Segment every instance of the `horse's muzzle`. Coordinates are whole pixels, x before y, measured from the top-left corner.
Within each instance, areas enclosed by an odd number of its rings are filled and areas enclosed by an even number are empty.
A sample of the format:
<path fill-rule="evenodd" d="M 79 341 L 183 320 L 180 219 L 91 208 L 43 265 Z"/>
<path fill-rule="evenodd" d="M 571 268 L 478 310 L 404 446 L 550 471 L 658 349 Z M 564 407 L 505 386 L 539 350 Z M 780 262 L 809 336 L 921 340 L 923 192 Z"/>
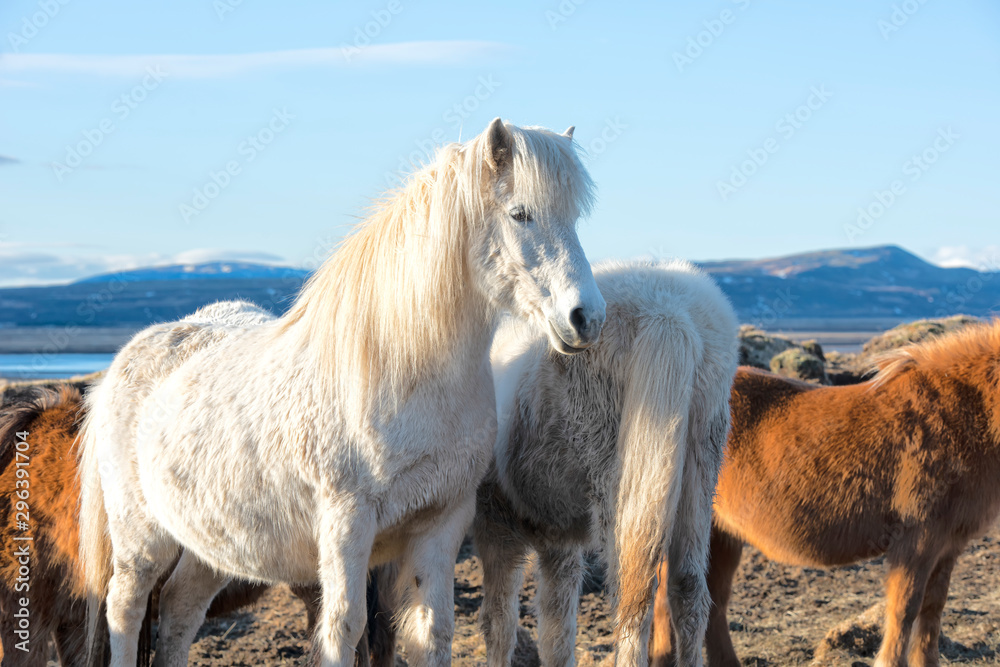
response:
<path fill-rule="evenodd" d="M 598 341 L 605 319 L 604 309 L 588 308 L 584 306 L 578 306 L 571 310 L 566 321 L 562 322 L 549 321 L 549 338 L 553 348 L 563 354 L 575 354 L 583 351 Z"/>

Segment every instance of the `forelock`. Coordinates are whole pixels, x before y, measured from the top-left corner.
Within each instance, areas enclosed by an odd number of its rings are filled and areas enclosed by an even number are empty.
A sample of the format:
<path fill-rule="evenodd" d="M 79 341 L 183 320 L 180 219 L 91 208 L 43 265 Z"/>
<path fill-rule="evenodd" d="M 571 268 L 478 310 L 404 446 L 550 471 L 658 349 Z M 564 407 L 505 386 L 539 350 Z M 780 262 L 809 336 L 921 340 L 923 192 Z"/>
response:
<path fill-rule="evenodd" d="M 595 189 L 592 179 L 581 161 L 574 143 L 566 137 L 543 128 L 533 127 L 519 128 L 508 124 L 514 143 L 512 170 L 511 176 L 515 193 L 531 202 L 548 202 L 555 205 L 558 210 L 581 216 L 588 215 L 594 203 Z"/>

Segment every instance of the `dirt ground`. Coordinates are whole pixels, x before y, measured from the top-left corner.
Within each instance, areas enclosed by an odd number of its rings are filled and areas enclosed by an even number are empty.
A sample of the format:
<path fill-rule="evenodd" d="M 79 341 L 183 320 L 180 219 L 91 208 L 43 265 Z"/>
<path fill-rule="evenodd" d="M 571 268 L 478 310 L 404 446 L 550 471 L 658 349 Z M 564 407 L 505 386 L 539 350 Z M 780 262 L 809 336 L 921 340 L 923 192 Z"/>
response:
<path fill-rule="evenodd" d="M 871 665 L 879 640 L 878 632 L 855 622 L 848 632 L 838 632 L 831 642 L 823 639 L 833 627 L 851 621 L 881 599 L 884 564 L 879 560 L 834 570 L 815 570 L 776 564 L 748 547 L 737 576 L 730 616 L 732 635 L 743 664 L 755 667 L 814 664 L 856 667 Z M 207 622 L 192 650 L 190 664 L 201 666 L 289 666 L 306 664 L 308 650 L 304 605 L 283 586 L 268 593 L 253 610 Z M 1000 526 L 970 545 L 956 567 L 943 620 L 942 661 L 944 665 L 1000 665 Z M 476 624 L 482 591 L 482 575 L 478 560 L 467 545 L 457 563 L 455 592 L 456 632 L 452 660 L 460 667 L 485 664 L 485 649 Z M 602 663 L 611 653 L 609 610 L 599 590 L 585 590 L 581 598 L 577 646 L 579 663 L 584 666 Z M 522 593 L 521 626 L 535 639 L 535 622 L 530 601 L 535 591 L 530 573 Z M 522 665 L 531 664 L 530 646 Z"/>

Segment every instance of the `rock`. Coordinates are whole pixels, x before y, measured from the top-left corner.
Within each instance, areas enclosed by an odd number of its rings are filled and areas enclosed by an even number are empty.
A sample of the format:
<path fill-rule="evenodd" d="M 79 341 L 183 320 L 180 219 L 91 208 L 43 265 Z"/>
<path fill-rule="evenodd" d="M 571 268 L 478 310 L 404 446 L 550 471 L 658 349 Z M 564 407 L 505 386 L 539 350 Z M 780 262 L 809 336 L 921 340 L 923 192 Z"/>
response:
<path fill-rule="evenodd" d="M 825 362 L 826 360 L 822 347 L 816 340 L 809 340 L 801 343 L 802 349 Z"/>
<path fill-rule="evenodd" d="M 783 337 L 771 335 L 751 325 L 742 325 L 739 332 L 740 346 L 740 355 L 739 364 L 765 369 L 769 369 L 771 360 L 776 355 L 788 349 L 798 347 L 793 341 Z"/>
<path fill-rule="evenodd" d="M 877 654 L 882 638 L 882 621 L 884 617 L 885 603 L 881 602 L 874 605 L 854 618 L 839 624 L 830 630 L 817 647 L 811 667 L 831 667 L 855 663 L 851 658 L 873 658 Z"/>
<path fill-rule="evenodd" d="M 825 355 L 826 370 L 830 383 L 835 386 L 857 384 L 865 380 L 869 373 L 868 365 L 864 361 L 861 355 L 853 353 L 844 353 L 834 350 Z"/>
<path fill-rule="evenodd" d="M 981 323 L 980 319 L 966 315 L 956 315 L 941 319 L 925 319 L 899 325 L 869 340 L 863 347 L 863 354 L 871 355 L 889 351 L 912 343 L 916 343 L 964 328 L 970 324 Z"/>
<path fill-rule="evenodd" d="M 808 352 L 804 349 L 792 347 L 774 356 L 770 361 L 770 370 L 777 374 L 797 379 L 817 381 L 829 385 L 829 380 L 826 374 L 825 365 L 822 359 Z"/>

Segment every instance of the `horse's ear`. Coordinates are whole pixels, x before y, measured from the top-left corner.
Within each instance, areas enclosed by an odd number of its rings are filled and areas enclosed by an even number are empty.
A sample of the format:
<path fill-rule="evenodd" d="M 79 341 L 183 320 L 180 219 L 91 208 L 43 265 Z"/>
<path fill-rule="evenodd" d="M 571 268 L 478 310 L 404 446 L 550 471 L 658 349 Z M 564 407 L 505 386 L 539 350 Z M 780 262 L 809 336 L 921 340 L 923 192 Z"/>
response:
<path fill-rule="evenodd" d="M 573 138 L 573 134 L 575 130 L 575 126 L 571 126 L 563 133 L 567 138 L 571 139 Z"/>
<path fill-rule="evenodd" d="M 512 147 L 513 139 L 500 117 L 496 117 L 486 130 L 486 158 L 493 170 L 498 173 L 509 166 L 512 154 Z"/>

